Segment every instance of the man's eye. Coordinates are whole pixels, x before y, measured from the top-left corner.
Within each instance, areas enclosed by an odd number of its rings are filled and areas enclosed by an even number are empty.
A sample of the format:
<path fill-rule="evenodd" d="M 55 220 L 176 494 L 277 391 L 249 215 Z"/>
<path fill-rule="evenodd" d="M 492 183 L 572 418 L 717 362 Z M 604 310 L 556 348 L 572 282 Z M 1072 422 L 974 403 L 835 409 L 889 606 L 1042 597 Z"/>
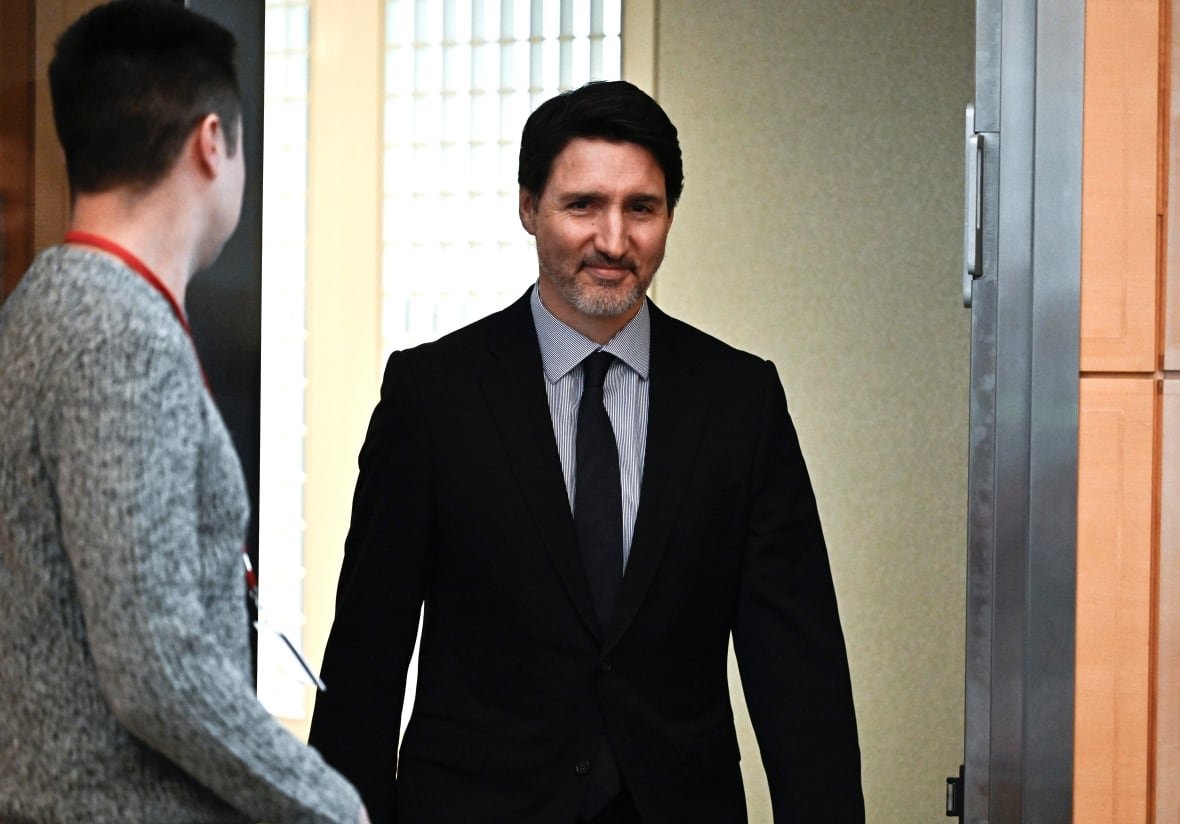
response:
<path fill-rule="evenodd" d="M 590 204 L 590 200 L 578 200 L 570 203 L 569 208 L 577 210 L 583 210 L 589 208 Z"/>

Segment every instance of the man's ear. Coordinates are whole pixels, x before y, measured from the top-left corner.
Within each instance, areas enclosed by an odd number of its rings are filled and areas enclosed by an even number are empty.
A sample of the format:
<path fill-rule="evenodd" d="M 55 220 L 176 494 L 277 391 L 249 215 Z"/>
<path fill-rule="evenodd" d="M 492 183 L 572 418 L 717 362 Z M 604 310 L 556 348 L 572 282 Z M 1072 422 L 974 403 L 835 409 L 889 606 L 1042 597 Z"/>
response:
<path fill-rule="evenodd" d="M 194 131 L 193 148 L 198 165 L 203 172 L 210 177 L 217 177 L 228 154 L 228 147 L 225 131 L 219 116 L 211 112 L 199 122 Z"/>
<path fill-rule="evenodd" d="M 531 235 L 535 235 L 535 219 L 537 202 L 534 197 L 526 188 L 522 186 L 519 191 L 519 201 L 518 212 L 521 223 L 524 229 Z"/>

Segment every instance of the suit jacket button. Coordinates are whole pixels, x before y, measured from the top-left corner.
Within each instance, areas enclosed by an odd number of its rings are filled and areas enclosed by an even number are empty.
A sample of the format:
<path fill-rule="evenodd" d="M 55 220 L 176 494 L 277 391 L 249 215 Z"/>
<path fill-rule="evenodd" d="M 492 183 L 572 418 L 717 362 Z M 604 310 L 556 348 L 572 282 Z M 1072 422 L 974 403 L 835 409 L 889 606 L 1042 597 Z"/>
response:
<path fill-rule="evenodd" d="M 580 776 L 588 774 L 590 771 L 591 766 L 590 761 L 585 759 L 578 762 L 575 766 L 575 773 Z"/>
<path fill-rule="evenodd" d="M 606 673 L 611 672 L 612 668 L 612 662 L 608 659 L 603 659 L 600 663 L 600 668 L 601 672 Z"/>

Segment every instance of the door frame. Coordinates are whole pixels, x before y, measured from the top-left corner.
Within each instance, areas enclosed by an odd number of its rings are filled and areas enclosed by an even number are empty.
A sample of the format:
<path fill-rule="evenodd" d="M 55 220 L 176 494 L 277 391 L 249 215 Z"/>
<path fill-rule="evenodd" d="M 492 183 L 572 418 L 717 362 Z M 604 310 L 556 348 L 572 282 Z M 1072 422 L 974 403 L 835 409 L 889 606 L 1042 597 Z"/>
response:
<path fill-rule="evenodd" d="M 966 285 L 972 300 L 972 382 L 969 499 L 963 819 L 980 824 L 1068 820 L 1072 817 L 1079 337 L 1081 251 L 1082 115 L 1085 6 L 1074 0 L 977 0 L 975 121 L 967 129 L 982 135 L 980 274 Z"/>

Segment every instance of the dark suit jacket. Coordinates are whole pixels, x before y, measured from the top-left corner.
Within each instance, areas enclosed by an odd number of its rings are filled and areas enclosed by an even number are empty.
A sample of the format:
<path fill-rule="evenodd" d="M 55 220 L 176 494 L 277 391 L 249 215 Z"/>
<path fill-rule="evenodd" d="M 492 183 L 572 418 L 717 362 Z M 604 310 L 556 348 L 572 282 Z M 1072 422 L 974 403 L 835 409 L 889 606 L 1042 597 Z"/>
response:
<path fill-rule="evenodd" d="M 632 548 L 612 624 L 599 633 L 576 539 L 543 383 L 542 365 L 527 295 L 510 307 L 436 342 L 391 355 L 360 458 L 360 471 L 323 676 L 330 689 L 317 699 L 310 742 L 359 788 L 375 822 L 557 824 L 572 822 L 603 724 L 644 822 L 744 822 L 746 813 L 726 674 L 731 632 L 778 822 L 863 821 L 858 744 L 845 648 L 815 500 L 774 365 L 733 349 L 651 307 L 651 389 L 645 468 Z M 398 757 L 399 722 L 407 670 L 423 600 L 425 604 L 415 708 Z"/>

